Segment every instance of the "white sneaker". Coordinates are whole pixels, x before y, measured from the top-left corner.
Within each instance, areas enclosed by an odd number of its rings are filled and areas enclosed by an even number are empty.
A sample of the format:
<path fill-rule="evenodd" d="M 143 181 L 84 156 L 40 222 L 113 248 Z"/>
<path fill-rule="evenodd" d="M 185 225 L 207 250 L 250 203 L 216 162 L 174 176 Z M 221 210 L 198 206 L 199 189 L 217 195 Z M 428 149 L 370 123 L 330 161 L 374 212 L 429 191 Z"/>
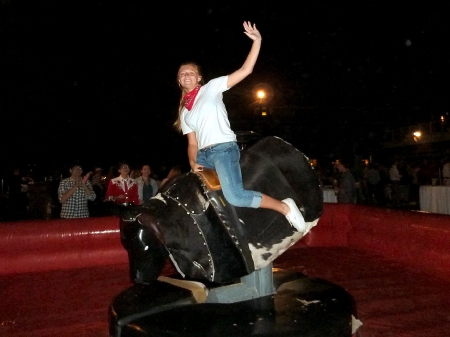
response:
<path fill-rule="evenodd" d="M 299 232 L 305 232 L 306 228 L 304 219 L 300 211 L 292 198 L 288 198 L 281 201 L 285 203 L 290 207 L 290 211 L 286 216 L 286 218 L 293 227 Z"/>

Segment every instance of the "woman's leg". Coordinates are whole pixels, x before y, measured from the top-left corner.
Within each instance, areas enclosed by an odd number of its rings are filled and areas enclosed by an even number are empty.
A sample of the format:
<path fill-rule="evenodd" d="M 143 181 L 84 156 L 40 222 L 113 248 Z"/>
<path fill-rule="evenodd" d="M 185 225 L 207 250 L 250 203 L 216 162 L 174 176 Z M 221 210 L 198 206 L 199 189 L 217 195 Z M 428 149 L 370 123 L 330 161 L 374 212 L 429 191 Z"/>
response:
<path fill-rule="evenodd" d="M 288 205 L 284 202 L 280 201 L 269 196 L 264 194 L 262 194 L 262 199 L 260 207 L 263 208 L 271 209 L 283 214 L 285 216 L 289 213 L 290 209 Z"/>
<path fill-rule="evenodd" d="M 208 154 L 208 162 L 212 162 L 216 171 L 226 200 L 234 206 L 241 207 L 259 208 L 262 200 L 262 194 L 259 192 L 249 190 L 245 190 L 243 186 L 242 175 L 239 162 L 240 152 L 236 143 L 231 142 L 221 144 L 215 147 L 215 149 Z"/>
<path fill-rule="evenodd" d="M 211 159 L 214 160 L 214 166 L 219 177 L 223 192 L 225 197 L 229 203 L 235 206 L 242 207 L 265 208 L 274 210 L 284 215 L 293 227 L 302 233 L 305 229 L 305 223 L 301 213 L 293 200 L 289 198 L 282 201 L 273 198 L 269 196 L 256 191 L 244 190 L 243 186 L 242 177 L 239 161 L 240 155 L 240 151 L 236 143 L 229 146 L 224 145 L 223 148 L 215 153 L 211 153 Z"/>
<path fill-rule="evenodd" d="M 304 232 L 306 228 L 305 223 L 303 216 L 295 203 L 293 199 L 289 198 L 280 201 L 264 194 L 262 194 L 262 201 L 260 207 L 274 210 L 279 212 L 285 216 L 291 225 L 295 228 L 300 232 Z"/>

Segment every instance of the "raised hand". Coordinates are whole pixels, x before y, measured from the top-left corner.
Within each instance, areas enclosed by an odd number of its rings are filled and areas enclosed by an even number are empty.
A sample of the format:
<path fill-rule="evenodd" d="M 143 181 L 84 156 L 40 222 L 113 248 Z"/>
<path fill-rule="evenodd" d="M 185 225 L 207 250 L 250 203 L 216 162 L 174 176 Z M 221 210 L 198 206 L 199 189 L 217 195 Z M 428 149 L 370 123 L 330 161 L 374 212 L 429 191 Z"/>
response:
<path fill-rule="evenodd" d="M 244 32 L 248 37 L 254 41 L 261 40 L 262 38 L 255 24 L 252 25 L 250 21 L 244 21 L 243 25 L 245 30 L 245 32 Z"/>
<path fill-rule="evenodd" d="M 82 182 L 83 185 L 86 184 L 87 181 L 92 173 L 93 172 L 89 172 L 83 177 Z"/>
<path fill-rule="evenodd" d="M 75 181 L 74 186 L 76 188 L 80 187 L 82 184 L 82 182 L 81 177 L 75 177 L 74 180 Z"/>

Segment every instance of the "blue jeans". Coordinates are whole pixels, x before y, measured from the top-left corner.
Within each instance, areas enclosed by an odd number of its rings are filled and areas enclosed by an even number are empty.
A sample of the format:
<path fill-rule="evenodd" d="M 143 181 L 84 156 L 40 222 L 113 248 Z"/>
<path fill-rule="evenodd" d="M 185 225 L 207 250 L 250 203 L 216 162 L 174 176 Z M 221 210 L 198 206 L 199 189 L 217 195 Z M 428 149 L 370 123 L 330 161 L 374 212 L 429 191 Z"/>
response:
<path fill-rule="evenodd" d="M 240 207 L 246 207 L 257 208 L 260 206 L 262 198 L 262 193 L 249 190 L 244 190 L 243 186 L 242 175 L 239 162 L 240 156 L 240 151 L 236 142 L 227 142 L 215 145 L 199 150 L 197 154 L 197 163 L 205 167 L 216 170 L 224 196 L 228 202 L 232 205 Z"/>

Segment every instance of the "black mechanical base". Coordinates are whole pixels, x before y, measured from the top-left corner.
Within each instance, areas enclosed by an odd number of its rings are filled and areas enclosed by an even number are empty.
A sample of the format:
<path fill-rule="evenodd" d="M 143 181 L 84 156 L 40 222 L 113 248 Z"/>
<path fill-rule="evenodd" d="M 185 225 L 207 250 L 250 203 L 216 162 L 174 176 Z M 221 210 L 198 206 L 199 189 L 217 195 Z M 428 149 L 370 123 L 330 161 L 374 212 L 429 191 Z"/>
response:
<path fill-rule="evenodd" d="M 350 337 L 352 333 L 352 315 L 354 311 L 354 302 L 352 297 L 342 288 L 323 279 L 311 278 L 299 273 L 282 270 L 272 270 L 271 265 L 269 270 L 262 270 L 261 276 L 251 274 L 239 282 L 227 285 L 205 284 L 207 292 L 197 291 L 195 286 L 181 287 L 165 281 L 156 281 L 149 285 L 136 284 L 116 296 L 109 308 L 110 337 L 164 337 L 168 336 L 199 337 L 281 336 L 322 337 Z M 175 276 L 172 280 L 183 282 Z"/>

